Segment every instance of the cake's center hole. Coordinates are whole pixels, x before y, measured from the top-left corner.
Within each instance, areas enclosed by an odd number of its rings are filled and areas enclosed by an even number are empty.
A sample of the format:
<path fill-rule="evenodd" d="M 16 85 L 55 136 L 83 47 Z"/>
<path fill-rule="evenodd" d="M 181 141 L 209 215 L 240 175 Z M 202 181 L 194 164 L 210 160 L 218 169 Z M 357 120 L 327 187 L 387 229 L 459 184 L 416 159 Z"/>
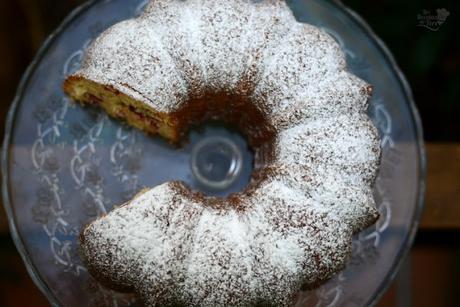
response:
<path fill-rule="evenodd" d="M 204 195 L 225 198 L 231 194 L 243 191 L 248 185 L 250 181 L 254 166 L 254 153 L 250 147 L 245 136 L 240 133 L 237 129 L 217 121 L 205 122 L 201 125 L 192 129 L 187 138 L 189 142 L 186 146 L 185 151 L 189 153 L 188 158 L 189 170 L 189 174 L 184 181 L 194 190 L 202 192 Z"/>
<path fill-rule="evenodd" d="M 262 101 L 252 101 L 249 96 L 252 91 L 249 85 L 241 83 L 239 87 L 241 93 L 249 93 L 239 95 L 228 93 L 227 91 L 217 92 L 210 90 L 190 99 L 181 109 L 170 115 L 180 125 L 178 130 L 185 136 L 188 132 L 191 157 L 189 161 L 191 173 L 186 182 L 192 182 L 188 185 L 192 190 L 201 192 L 207 196 L 221 198 L 233 198 L 232 194 L 245 193 L 256 187 L 263 178 L 259 176 L 261 170 L 273 160 L 272 144 L 276 136 L 276 131 L 269 123 L 259 106 L 264 105 Z"/>
<path fill-rule="evenodd" d="M 192 151 L 190 162 L 193 174 L 199 183 L 207 187 L 214 189 L 225 189 L 232 185 L 238 179 L 241 174 L 243 163 L 243 154 L 238 145 L 232 139 L 221 136 L 212 136 L 203 139 L 196 143 Z"/>

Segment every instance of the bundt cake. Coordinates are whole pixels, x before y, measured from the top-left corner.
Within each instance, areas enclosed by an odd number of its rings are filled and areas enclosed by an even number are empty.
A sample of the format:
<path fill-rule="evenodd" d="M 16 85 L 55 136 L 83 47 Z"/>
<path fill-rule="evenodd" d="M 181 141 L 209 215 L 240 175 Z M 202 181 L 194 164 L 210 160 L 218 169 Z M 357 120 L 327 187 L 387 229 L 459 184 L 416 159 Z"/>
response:
<path fill-rule="evenodd" d="M 142 192 L 132 200 L 93 222 L 83 229 L 80 239 L 81 255 L 91 274 L 98 280 L 113 289 L 134 292 L 146 306 L 250 306 L 257 305 L 288 306 L 299 289 L 317 287 L 343 268 L 350 254 L 352 235 L 371 225 L 379 216 L 371 193 L 379 163 L 380 151 L 378 133 L 365 113 L 372 87 L 347 71 L 343 52 L 333 38 L 314 26 L 297 22 L 287 5 L 282 0 L 151 0 L 140 17 L 118 23 L 101 34 L 88 49 L 80 70 L 65 80 L 64 91 L 78 102 L 101 106 L 111 115 L 147 132 L 161 135 L 176 144 L 192 125 L 215 119 L 236 125 L 246 136 L 255 154 L 255 164 L 251 182 L 245 190 L 225 198 L 210 197 L 191 190 L 180 182 L 169 182 Z"/>

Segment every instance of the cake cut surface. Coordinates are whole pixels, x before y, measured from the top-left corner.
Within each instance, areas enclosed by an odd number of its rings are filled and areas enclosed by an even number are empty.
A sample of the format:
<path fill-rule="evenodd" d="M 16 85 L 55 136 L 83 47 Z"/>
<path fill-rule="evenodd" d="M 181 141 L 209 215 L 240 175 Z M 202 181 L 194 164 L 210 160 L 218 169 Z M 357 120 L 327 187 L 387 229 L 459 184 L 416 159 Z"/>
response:
<path fill-rule="evenodd" d="M 135 292 L 145 306 L 290 306 L 300 288 L 316 288 L 343 268 L 350 254 L 352 235 L 373 224 L 379 216 L 372 194 L 372 188 L 379 165 L 380 149 L 378 133 L 366 114 L 371 86 L 347 71 L 344 54 L 335 40 L 317 27 L 297 22 L 284 0 L 253 1 L 249 0 L 151 0 L 140 17 L 118 23 L 101 34 L 89 47 L 80 70 L 66 79 L 64 89 L 69 96 L 83 104 L 100 106 L 109 114 L 149 133 L 159 134 L 173 143 L 179 142 L 190 126 L 214 119 L 222 120 L 237 126 L 246 136 L 255 154 L 255 167 L 251 182 L 245 190 L 225 198 L 210 197 L 193 191 L 179 182 L 170 182 L 142 192 L 131 201 L 88 225 L 81 233 L 80 246 L 82 257 L 92 276 L 112 289 Z"/>

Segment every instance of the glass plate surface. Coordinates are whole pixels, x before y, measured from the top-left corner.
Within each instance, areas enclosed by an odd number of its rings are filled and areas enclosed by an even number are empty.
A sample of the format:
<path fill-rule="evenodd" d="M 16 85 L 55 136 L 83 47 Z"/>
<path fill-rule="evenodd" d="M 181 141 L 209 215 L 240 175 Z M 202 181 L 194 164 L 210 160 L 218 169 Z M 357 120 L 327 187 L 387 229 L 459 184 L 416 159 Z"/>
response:
<path fill-rule="evenodd" d="M 189 165 L 191 144 L 179 149 L 172 148 L 159 138 L 150 137 L 110 119 L 100 111 L 80 107 L 71 103 L 62 93 L 61 84 L 66 76 L 76 70 L 89 43 L 106 28 L 119 21 L 139 14 L 146 0 L 102 0 L 90 2 L 74 11 L 47 41 L 25 74 L 8 117 L 2 160 L 4 204 L 8 214 L 12 236 L 32 278 L 54 306 L 137 306 L 133 295 L 120 294 L 103 288 L 89 276 L 78 255 L 77 237 L 82 226 L 113 207 L 129 199 L 143 187 L 151 187 L 169 180 L 182 180 L 194 186 L 194 181 Z M 381 217 L 377 224 L 354 237 L 353 254 L 345 270 L 317 290 L 299 293 L 296 306 L 364 306 L 375 303 L 389 284 L 410 247 L 418 224 L 423 202 L 425 163 L 421 126 L 408 85 L 388 50 L 366 25 L 361 18 L 338 2 L 290 0 L 289 4 L 299 21 L 310 23 L 322 28 L 335 37 L 346 52 L 349 69 L 375 87 L 369 113 L 381 133 L 383 154 L 381 169 L 374 190 Z M 227 132 L 211 129 L 209 133 L 225 136 Z M 200 138 L 200 134 L 192 134 L 191 143 Z M 229 189 L 239 189 L 239 182 Z"/>

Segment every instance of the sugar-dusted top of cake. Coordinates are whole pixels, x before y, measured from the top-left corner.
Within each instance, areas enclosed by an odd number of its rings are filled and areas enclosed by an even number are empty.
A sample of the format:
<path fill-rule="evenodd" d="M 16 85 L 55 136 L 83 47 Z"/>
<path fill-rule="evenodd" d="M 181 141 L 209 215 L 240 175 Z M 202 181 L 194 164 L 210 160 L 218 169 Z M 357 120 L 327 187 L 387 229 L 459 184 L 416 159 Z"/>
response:
<path fill-rule="evenodd" d="M 180 110 L 191 96 L 210 91 L 223 91 L 236 95 L 243 95 L 260 110 L 277 132 L 272 144 L 274 156 L 264 170 L 267 175 L 248 191 L 238 194 L 238 209 L 228 199 L 228 206 L 215 208 L 208 197 L 197 197 L 180 183 L 166 183 L 143 193 L 127 204 L 90 224 L 82 233 L 81 250 L 88 269 L 100 279 L 117 287 L 133 289 L 147 306 L 163 306 L 178 303 L 194 306 L 243 306 L 269 303 L 279 306 L 288 306 L 301 286 L 315 287 L 343 268 L 350 253 L 352 235 L 373 223 L 378 217 L 371 191 L 379 163 L 380 151 L 378 133 L 365 113 L 371 89 L 368 84 L 347 71 L 344 54 L 332 37 L 314 26 L 297 22 L 288 6 L 281 0 L 252 1 L 248 0 L 152 0 L 139 18 L 121 22 L 107 30 L 90 46 L 81 69 L 76 75 L 113 87 L 158 111 L 167 113 Z"/>
<path fill-rule="evenodd" d="M 340 47 L 330 36 L 320 29 L 310 25 L 297 22 L 291 11 L 284 1 L 274 0 L 255 2 L 248 0 L 205 0 L 169 1 L 151 1 L 141 17 L 121 22 L 108 29 L 90 45 L 81 69 L 75 74 L 101 83 L 110 85 L 160 112 L 173 112 L 179 110 L 188 101 L 188 97 L 204 91 L 224 91 L 239 94 L 241 90 L 241 80 L 251 82 L 253 89 L 252 93 L 242 93 L 259 105 L 275 127 L 292 126 L 308 118 L 335 115 L 351 109 L 355 111 L 366 109 L 369 88 L 367 84 L 345 70 L 345 59 Z"/>

